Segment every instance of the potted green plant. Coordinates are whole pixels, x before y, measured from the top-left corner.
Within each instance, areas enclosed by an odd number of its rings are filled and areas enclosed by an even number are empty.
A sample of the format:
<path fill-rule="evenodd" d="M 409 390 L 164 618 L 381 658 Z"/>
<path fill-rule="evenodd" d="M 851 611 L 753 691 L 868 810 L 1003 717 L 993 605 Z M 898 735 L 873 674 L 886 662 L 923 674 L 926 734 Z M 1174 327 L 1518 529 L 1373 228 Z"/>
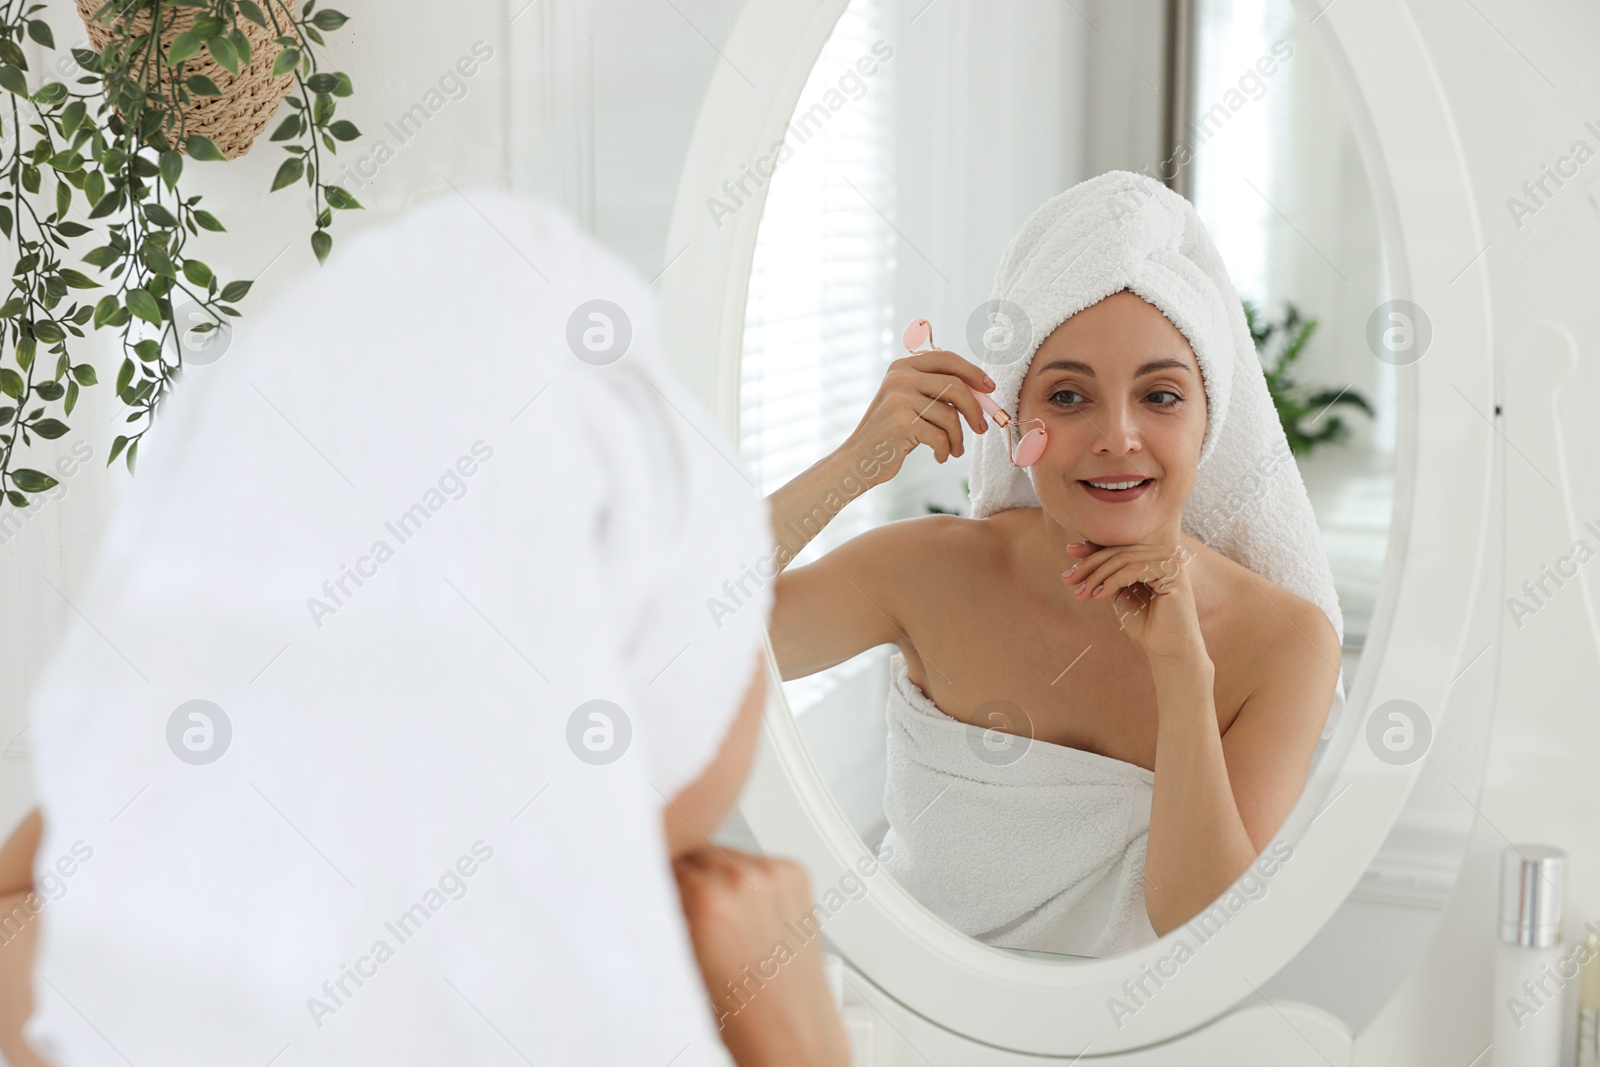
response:
<path fill-rule="evenodd" d="M 345 24 L 345 15 L 307 0 L 297 12 L 280 0 L 77 0 L 93 47 L 70 49 L 83 74 L 70 86 L 55 79 L 30 88 L 23 41 L 55 49 L 55 33 L 40 14 L 45 4 L 10 5 L 0 16 L 0 106 L 0 233 L 17 253 L 11 290 L 0 316 L 0 506 L 29 507 L 29 495 L 53 488 L 56 479 L 23 465 L 19 447 L 62 436 L 81 391 L 101 377 L 90 362 L 73 362 L 68 348 L 88 328 L 118 330 L 122 349 L 114 386 L 130 425 L 112 441 L 108 464 L 123 456 L 131 473 L 140 441 L 182 370 L 179 329 L 203 334 L 236 317 L 251 280 L 223 281 L 189 249 L 190 238 L 227 227 L 184 189 L 185 160 L 226 161 L 246 153 L 286 99 L 291 110 L 271 135 L 288 153 L 272 180 L 271 191 L 302 181 L 313 189 L 315 216 L 309 244 L 320 264 L 329 255 L 332 211 L 362 207 L 345 189 L 322 181 L 322 152 L 361 135 L 351 122 L 335 118 L 336 101 L 353 93 L 347 74 L 318 69 L 323 35 Z M 80 258 L 107 279 L 103 282 L 66 264 L 75 240 L 94 246 Z M 176 323 L 174 297 L 207 316 L 197 325 Z M 76 294 L 106 289 L 92 304 Z"/>
<path fill-rule="evenodd" d="M 1331 416 L 1316 429 L 1311 427 L 1325 411 L 1340 405 L 1353 406 L 1374 417 L 1375 412 L 1367 400 L 1348 386 L 1339 389 L 1301 385 L 1293 379 L 1292 368 L 1318 324 L 1316 319 L 1303 319 L 1295 304 L 1286 302 L 1282 321 L 1267 320 L 1249 300 L 1242 300 L 1247 323 L 1263 367 L 1268 389 L 1292 453 L 1297 456 L 1306 455 L 1321 444 L 1342 442 L 1348 438 L 1349 429 L 1337 415 Z"/>

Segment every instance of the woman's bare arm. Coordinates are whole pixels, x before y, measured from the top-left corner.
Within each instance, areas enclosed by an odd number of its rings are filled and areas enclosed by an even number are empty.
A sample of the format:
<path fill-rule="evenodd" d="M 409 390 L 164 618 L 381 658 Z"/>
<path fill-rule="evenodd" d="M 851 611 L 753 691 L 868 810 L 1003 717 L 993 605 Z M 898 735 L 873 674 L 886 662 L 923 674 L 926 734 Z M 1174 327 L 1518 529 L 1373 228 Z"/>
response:
<path fill-rule="evenodd" d="M 39 809 L 35 807 L 24 818 L 0 850 L 0 897 L 33 889 L 33 862 L 42 830 L 42 822 Z"/>
<path fill-rule="evenodd" d="M 1217 730 L 1211 662 L 1152 661 L 1158 704 L 1157 758 L 1145 871 L 1145 902 L 1152 926 L 1160 936 L 1188 921 L 1211 904 L 1241 876 L 1277 833 L 1304 789 L 1310 759 L 1326 715 L 1338 669 L 1339 644 L 1325 615 L 1314 604 L 1283 617 L 1278 639 L 1265 651 L 1269 670 L 1222 737 Z"/>
<path fill-rule="evenodd" d="M 40 916 L 34 911 L 38 901 L 33 899 L 33 864 L 42 826 L 38 808 L 29 813 L 0 850 L 0 1052 L 12 1067 L 48 1067 L 22 1041 L 22 1029 L 32 1012 L 32 971 Z"/>
<path fill-rule="evenodd" d="M 973 432 L 986 432 L 988 423 L 970 389 L 991 390 L 994 383 L 975 365 L 953 352 L 933 349 L 893 361 L 860 423 L 841 446 L 769 496 L 768 504 L 775 541 L 774 562 L 779 573 L 775 582 L 770 636 L 782 679 L 795 679 L 827 668 L 878 645 L 909 640 L 896 616 L 894 593 L 919 579 L 905 558 L 930 533 L 926 519 L 895 522 L 861 534 L 811 564 L 788 571 L 783 570 L 852 499 L 897 475 L 908 453 L 926 443 L 939 463 L 964 454 L 963 417 Z"/>

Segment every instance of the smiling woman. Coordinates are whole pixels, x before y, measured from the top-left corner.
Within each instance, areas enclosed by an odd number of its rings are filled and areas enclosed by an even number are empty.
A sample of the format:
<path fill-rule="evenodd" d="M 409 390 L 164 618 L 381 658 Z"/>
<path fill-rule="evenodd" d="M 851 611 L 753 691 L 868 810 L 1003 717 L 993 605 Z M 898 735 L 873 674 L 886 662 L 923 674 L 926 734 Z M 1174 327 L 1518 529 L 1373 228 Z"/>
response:
<path fill-rule="evenodd" d="M 979 941 L 1029 950 L 1100 956 L 1133 949 L 1188 922 L 1220 896 L 1267 846 L 1302 792 L 1317 739 L 1340 700 L 1338 606 L 1298 472 L 1289 464 L 1251 498 L 1216 507 L 1256 453 L 1276 454 L 1282 439 L 1235 292 L 1190 204 L 1151 179 L 1114 171 L 1064 192 L 1033 213 L 1001 262 L 995 298 L 1017 311 L 1028 345 L 985 370 L 953 352 L 933 349 L 895 361 L 856 429 L 837 452 L 771 495 L 774 529 L 787 530 L 838 470 L 886 439 L 897 446 L 876 481 L 893 479 L 910 451 L 926 443 L 941 463 L 964 452 L 962 418 L 976 434 L 972 518 L 935 515 L 881 525 L 776 579 L 772 647 L 785 680 L 822 670 L 879 644 L 893 644 L 883 865 L 934 912 Z M 985 411 L 1000 425 L 1029 429 L 1030 447 L 988 427 Z"/>

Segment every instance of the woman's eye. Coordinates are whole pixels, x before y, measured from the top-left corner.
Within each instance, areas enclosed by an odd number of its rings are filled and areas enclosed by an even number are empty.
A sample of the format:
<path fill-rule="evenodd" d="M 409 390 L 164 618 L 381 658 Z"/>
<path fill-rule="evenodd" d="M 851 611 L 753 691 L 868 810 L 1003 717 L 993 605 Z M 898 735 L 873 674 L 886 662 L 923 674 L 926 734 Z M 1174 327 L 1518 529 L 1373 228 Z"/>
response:
<path fill-rule="evenodd" d="M 1084 398 L 1082 394 L 1070 389 L 1060 389 L 1050 395 L 1051 402 L 1062 407 L 1073 407 L 1078 406 Z M 1168 408 L 1175 406 L 1183 400 L 1181 395 L 1171 390 L 1155 390 L 1146 396 L 1156 401 L 1157 407 Z M 1163 400 L 1155 398 L 1166 397 L 1171 399 Z M 1078 398 L 1076 400 L 1062 398 Z"/>

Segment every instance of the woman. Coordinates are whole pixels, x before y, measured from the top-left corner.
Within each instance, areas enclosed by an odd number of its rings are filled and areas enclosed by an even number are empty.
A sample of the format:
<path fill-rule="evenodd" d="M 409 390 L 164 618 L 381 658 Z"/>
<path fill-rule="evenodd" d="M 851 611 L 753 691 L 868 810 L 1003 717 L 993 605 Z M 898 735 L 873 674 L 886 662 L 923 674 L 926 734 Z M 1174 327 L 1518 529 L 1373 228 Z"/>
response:
<path fill-rule="evenodd" d="M 848 1041 L 823 975 L 820 940 L 798 944 L 754 996 L 730 996 L 811 906 L 803 870 L 785 861 L 745 855 L 711 844 L 748 770 L 763 704 L 764 592 L 732 618 L 712 620 L 702 598 L 771 537 L 741 469 L 708 444 L 715 426 L 666 370 L 656 345 L 654 299 L 643 279 L 557 211 L 503 191 L 467 186 L 350 238 L 267 307 L 219 363 L 188 375 L 142 453 L 138 478 L 110 525 L 72 620 L 28 707 L 40 806 L 0 852 L 0 1051 L 14 1067 L 230 1063 L 431 1065 L 439 1063 L 778 1064 L 844 1067 Z M 607 352 L 581 342 L 596 314 L 630 340 Z"/>
<path fill-rule="evenodd" d="M 966 453 L 962 420 L 1003 459 L 972 472 L 976 518 L 936 515 L 888 523 L 854 538 L 811 564 L 784 571 L 774 583 L 772 642 L 784 679 L 805 676 L 881 644 L 895 645 L 887 810 L 899 876 L 922 901 L 969 934 L 999 945 L 1096 955 L 1133 948 L 1188 921 L 1218 897 L 1267 846 L 1300 795 L 1339 680 L 1340 636 L 1325 609 L 1185 533 L 1185 512 L 1213 440 L 1208 390 L 1224 389 L 1228 366 L 1253 367 L 1256 381 L 1232 382 L 1232 425 L 1251 433 L 1246 404 L 1266 396 L 1253 351 L 1238 352 L 1243 314 L 1189 203 L 1145 177 L 1113 171 L 1062 194 L 1036 212 L 1005 257 L 996 296 L 1040 325 L 1037 347 L 998 367 L 1018 429 L 1043 429 L 1048 443 L 1025 474 L 1013 466 L 1005 430 L 989 425 L 973 392 L 1002 394 L 983 369 L 954 352 L 934 349 L 895 360 L 856 429 L 837 450 L 770 496 L 774 529 L 788 533 L 776 558 L 791 560 L 840 506 L 830 489 L 857 472 L 869 487 L 893 479 L 911 450 L 927 444 L 940 464 Z M 963 814 L 948 786 L 1009 785 L 1045 757 L 1102 776 L 1100 794 L 1116 785 L 1124 796 L 1105 825 L 1073 818 L 1039 852 L 1006 846 L 1010 815 Z M 928 760 L 915 733 L 928 718 L 962 723 L 1032 738 L 1021 758 L 973 759 L 910 803 L 899 795 Z M 997 911 L 993 905 L 1020 877 L 1050 880 L 1057 900 Z M 955 819 L 984 821 L 971 858 L 950 847 Z M 1190 335 L 1118 277 L 1189 311 Z M 1278 484 L 1287 503 L 1310 515 L 1292 463 Z M 1060 875 L 1061 857 L 1081 849 L 1097 857 L 1084 871 Z M 1205 339 L 1215 382 L 1207 380 L 1189 335 Z M 1062 785 L 1049 774 L 1023 785 Z"/>

